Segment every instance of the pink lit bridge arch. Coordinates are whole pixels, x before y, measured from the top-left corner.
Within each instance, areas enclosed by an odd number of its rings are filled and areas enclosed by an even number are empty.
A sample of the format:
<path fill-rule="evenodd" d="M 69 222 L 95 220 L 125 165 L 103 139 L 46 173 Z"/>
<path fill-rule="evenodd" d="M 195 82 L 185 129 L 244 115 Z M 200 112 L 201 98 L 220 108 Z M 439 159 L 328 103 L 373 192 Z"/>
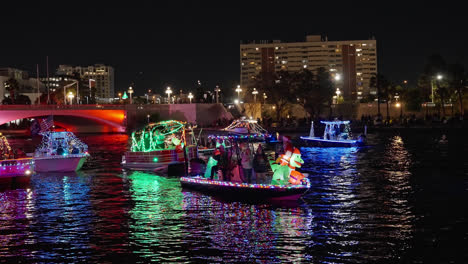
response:
<path fill-rule="evenodd" d="M 127 112 L 123 106 L 117 105 L 57 105 L 0 105 L 0 125 L 19 119 L 30 118 L 53 115 L 54 116 L 64 116 L 77 117 L 89 119 L 96 121 L 108 127 L 107 132 L 126 132 L 126 120 Z"/>

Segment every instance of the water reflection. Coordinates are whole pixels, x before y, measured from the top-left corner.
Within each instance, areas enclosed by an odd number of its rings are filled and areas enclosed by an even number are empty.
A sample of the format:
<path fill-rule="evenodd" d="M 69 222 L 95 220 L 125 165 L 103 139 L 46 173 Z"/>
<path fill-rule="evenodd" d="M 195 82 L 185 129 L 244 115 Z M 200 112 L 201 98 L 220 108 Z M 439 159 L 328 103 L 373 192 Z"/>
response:
<path fill-rule="evenodd" d="M 195 259 L 200 262 L 256 262 L 266 263 L 277 262 L 292 262 L 303 259 L 305 246 L 300 240 L 306 238 L 312 218 L 309 212 L 301 208 L 272 208 L 268 205 L 257 205 L 238 202 L 224 202 L 196 192 L 184 191 L 184 208 L 191 223 L 186 226 L 189 235 L 186 239 L 190 240 L 191 251 Z"/>
<path fill-rule="evenodd" d="M 397 136 L 390 139 L 387 143 L 371 149 L 345 148 L 301 148 L 306 165 L 302 168 L 310 174 L 312 189 L 306 198 L 314 216 L 314 232 L 309 243 L 310 251 L 326 248 L 326 252 L 321 252 L 319 259 L 321 261 L 331 258 L 337 261 L 352 260 L 357 261 L 365 255 L 365 259 L 377 261 L 384 259 L 395 258 L 395 252 L 403 251 L 411 237 L 413 215 L 409 201 L 409 197 L 412 191 L 409 180 L 410 174 L 411 156 L 405 148 L 402 138 Z M 381 240 L 387 240 L 391 244 L 381 244 Z M 379 169 L 371 170 L 374 166 Z"/>
<path fill-rule="evenodd" d="M 182 228 L 181 218 L 185 215 L 182 210 L 183 197 L 180 191 L 180 183 L 178 179 L 170 178 L 166 178 L 151 174 L 142 172 L 132 172 L 127 178 L 130 188 L 130 199 L 132 200 L 133 206 L 129 213 L 129 237 L 136 249 L 132 252 L 141 257 L 153 260 L 166 261 L 185 261 L 189 253 L 181 242 L 188 234 Z"/>
<path fill-rule="evenodd" d="M 151 174 L 132 172 L 127 175 L 120 168 L 121 155 L 126 149 L 126 135 L 88 135 L 82 138 L 92 149 L 92 156 L 83 171 L 77 174 L 38 174 L 25 181 L 10 179 L 0 184 L 0 262 L 31 262 L 35 263 L 76 262 L 95 263 L 196 262 L 325 263 L 354 263 L 449 262 L 468 256 L 457 249 L 466 244 L 467 220 L 464 209 L 467 203 L 468 164 L 464 154 L 467 145 L 463 132 L 459 135 L 449 134 L 451 145 L 442 150 L 433 140 L 441 135 L 407 132 L 399 135 L 390 132 L 374 137 L 375 144 L 368 148 L 301 148 L 305 163 L 302 170 L 310 174 L 311 189 L 296 207 L 278 207 L 267 204 L 255 204 L 221 201 L 200 193 L 183 191 L 177 178 L 168 179 Z"/>

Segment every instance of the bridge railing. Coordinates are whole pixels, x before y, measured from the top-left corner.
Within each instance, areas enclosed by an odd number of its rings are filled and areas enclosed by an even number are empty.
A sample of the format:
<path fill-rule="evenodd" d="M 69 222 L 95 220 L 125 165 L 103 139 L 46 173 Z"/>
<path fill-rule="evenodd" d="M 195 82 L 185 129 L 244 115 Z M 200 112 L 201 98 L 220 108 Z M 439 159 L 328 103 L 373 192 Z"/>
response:
<path fill-rule="evenodd" d="M 0 110 L 88 110 L 92 110 L 121 109 L 125 109 L 125 105 L 111 105 L 105 104 L 107 105 L 99 104 L 85 104 L 81 105 L 0 105 Z"/>

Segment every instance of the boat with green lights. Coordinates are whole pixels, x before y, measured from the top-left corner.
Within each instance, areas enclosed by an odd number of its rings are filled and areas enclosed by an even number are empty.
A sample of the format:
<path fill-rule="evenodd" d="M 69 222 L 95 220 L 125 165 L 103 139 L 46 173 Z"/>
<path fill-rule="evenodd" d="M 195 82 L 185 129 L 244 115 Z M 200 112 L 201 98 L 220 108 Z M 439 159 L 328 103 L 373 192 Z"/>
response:
<path fill-rule="evenodd" d="M 152 171 L 159 172 L 173 176 L 183 175 L 187 169 L 185 166 L 191 160 L 198 157 L 197 144 L 187 144 L 186 131 L 187 122 L 172 120 L 167 120 L 156 123 L 152 123 L 147 125 L 142 129 L 136 131 L 131 134 L 131 150 L 124 153 L 121 163 L 124 169 Z"/>

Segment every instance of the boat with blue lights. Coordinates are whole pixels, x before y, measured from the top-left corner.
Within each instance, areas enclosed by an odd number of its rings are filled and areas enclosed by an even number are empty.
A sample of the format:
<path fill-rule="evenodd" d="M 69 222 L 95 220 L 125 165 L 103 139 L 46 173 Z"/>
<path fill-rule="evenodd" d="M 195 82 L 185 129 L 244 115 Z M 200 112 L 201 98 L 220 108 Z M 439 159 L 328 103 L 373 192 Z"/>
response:
<path fill-rule="evenodd" d="M 304 178 L 301 184 L 292 185 L 294 184 L 275 185 L 271 184 L 257 184 L 216 180 L 209 179 L 198 176 L 194 177 L 181 177 L 180 181 L 183 188 L 213 195 L 228 199 L 241 200 L 269 200 L 273 201 L 298 200 L 310 187 L 310 181 L 306 178 Z"/>
<path fill-rule="evenodd" d="M 323 137 L 315 137 L 314 132 L 314 123 L 312 122 L 310 131 L 309 136 L 303 136 L 299 137 L 309 146 L 326 147 L 356 147 L 365 145 L 366 139 L 365 134 L 355 138 L 352 135 L 350 127 L 350 121 L 333 120 L 335 121 L 321 121 L 322 124 L 325 124 L 324 134 Z"/>
<path fill-rule="evenodd" d="M 15 153 L 11 148 L 5 136 L 0 133 L 0 178 L 8 178 L 22 176 L 29 176 L 33 173 L 34 169 L 34 162 L 32 158 L 27 158 L 25 154 L 21 152 L 23 154 L 19 154 L 19 150 Z"/>
<path fill-rule="evenodd" d="M 72 132 L 66 131 L 49 131 L 45 132 L 39 133 L 42 137 L 42 141 L 39 147 L 36 149 L 33 157 L 35 165 L 35 172 L 71 172 L 80 170 L 89 155 L 88 150 L 88 146 L 77 138 Z"/>
<path fill-rule="evenodd" d="M 156 123 L 152 123 L 147 125 L 142 129 L 135 131 L 131 134 L 131 150 L 124 153 L 121 163 L 124 169 L 137 170 L 152 171 L 173 176 L 184 175 L 186 170 L 186 165 L 189 161 L 198 157 L 197 145 L 187 144 L 186 135 L 186 130 L 187 122 L 172 120 L 167 120 Z"/>

